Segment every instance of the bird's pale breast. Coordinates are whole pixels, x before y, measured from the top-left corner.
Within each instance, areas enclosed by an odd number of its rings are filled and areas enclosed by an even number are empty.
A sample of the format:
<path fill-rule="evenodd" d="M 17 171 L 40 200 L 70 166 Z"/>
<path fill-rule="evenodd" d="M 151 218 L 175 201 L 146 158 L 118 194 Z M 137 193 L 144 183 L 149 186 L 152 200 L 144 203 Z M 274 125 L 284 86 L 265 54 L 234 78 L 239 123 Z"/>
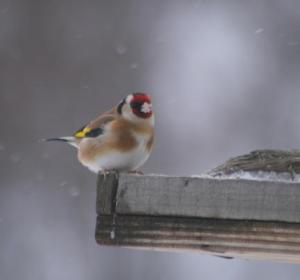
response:
<path fill-rule="evenodd" d="M 151 149 L 149 145 L 152 145 L 153 134 L 132 132 L 131 134 L 126 136 L 126 134 L 122 133 L 122 137 L 117 137 L 114 139 L 103 137 L 102 141 L 94 139 L 87 139 L 81 143 L 81 146 L 78 153 L 78 157 L 80 162 L 94 172 L 98 172 L 102 170 L 108 170 L 131 171 L 135 170 L 144 164 L 150 154 Z"/>

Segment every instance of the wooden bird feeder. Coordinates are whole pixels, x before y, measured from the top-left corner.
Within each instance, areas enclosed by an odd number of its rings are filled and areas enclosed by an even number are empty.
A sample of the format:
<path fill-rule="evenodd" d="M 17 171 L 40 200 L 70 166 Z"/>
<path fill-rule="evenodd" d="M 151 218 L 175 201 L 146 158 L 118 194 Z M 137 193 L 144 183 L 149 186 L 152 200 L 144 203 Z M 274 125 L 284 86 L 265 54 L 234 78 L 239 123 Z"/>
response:
<path fill-rule="evenodd" d="M 292 182 L 241 180 L 242 179 L 217 179 L 205 177 L 181 177 L 154 175 L 122 175 L 110 174 L 105 176 L 98 175 L 97 198 L 97 210 L 96 241 L 102 245 L 164 250 L 187 250 L 227 257 L 240 257 L 250 259 L 275 260 L 285 262 L 300 263 L 300 184 Z"/>

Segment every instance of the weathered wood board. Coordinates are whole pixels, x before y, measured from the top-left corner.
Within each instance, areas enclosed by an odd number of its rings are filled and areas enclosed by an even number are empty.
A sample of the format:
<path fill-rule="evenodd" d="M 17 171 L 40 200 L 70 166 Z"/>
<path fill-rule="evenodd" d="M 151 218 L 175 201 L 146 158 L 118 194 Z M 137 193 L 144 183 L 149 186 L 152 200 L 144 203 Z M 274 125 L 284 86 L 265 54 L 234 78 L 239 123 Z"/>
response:
<path fill-rule="evenodd" d="M 133 175 L 122 175 L 118 176 L 111 174 L 104 177 L 99 175 L 98 186 L 96 239 L 99 244 L 150 249 L 167 250 L 190 250 L 217 255 L 282 261 L 300 263 L 300 183 L 294 183 L 215 179 L 207 178 L 172 177 L 152 175 L 145 176 Z"/>
<path fill-rule="evenodd" d="M 109 194 L 113 189 L 116 193 L 115 202 L 115 210 L 117 214 L 140 215 L 169 216 L 195 217 L 229 219 L 243 219 L 266 221 L 300 222 L 300 183 L 294 183 L 278 182 L 222 179 L 178 177 L 157 176 L 153 175 L 148 176 L 120 175 L 117 185 L 113 185 L 112 180 L 113 176 L 106 176 L 106 183 L 103 185 L 100 181 L 98 188 L 99 197 L 98 202 L 103 196 L 102 192 L 107 189 Z"/>

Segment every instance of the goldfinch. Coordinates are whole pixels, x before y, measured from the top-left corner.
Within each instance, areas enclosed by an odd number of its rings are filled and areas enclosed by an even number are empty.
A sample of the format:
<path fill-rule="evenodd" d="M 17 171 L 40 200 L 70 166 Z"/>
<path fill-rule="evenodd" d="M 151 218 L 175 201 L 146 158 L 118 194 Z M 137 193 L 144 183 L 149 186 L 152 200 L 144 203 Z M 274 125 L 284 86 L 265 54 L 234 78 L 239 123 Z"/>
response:
<path fill-rule="evenodd" d="M 73 134 L 73 136 L 45 139 L 48 141 L 63 141 L 77 148 L 77 155 L 80 162 L 94 172 L 106 172 L 110 171 L 125 172 L 135 171 L 143 165 L 148 158 L 153 148 L 154 136 L 154 114 L 152 110 L 151 96 L 141 93 L 135 93 L 129 95 L 125 98 L 115 107 L 91 121 Z"/>

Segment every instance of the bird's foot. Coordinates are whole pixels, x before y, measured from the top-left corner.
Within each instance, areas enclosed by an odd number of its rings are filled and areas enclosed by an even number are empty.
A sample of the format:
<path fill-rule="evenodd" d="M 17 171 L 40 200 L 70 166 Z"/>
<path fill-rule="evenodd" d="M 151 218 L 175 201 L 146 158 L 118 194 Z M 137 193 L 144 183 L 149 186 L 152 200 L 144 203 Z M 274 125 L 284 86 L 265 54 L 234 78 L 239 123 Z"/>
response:
<path fill-rule="evenodd" d="M 103 180 L 105 181 L 107 176 L 111 174 L 115 174 L 118 178 L 119 172 L 115 170 L 102 170 L 101 172 L 100 170 L 100 174 L 103 176 Z"/>
<path fill-rule="evenodd" d="M 141 175 L 145 174 L 141 171 L 139 170 L 133 170 L 135 171 L 131 171 L 127 172 L 130 174 Z"/>

